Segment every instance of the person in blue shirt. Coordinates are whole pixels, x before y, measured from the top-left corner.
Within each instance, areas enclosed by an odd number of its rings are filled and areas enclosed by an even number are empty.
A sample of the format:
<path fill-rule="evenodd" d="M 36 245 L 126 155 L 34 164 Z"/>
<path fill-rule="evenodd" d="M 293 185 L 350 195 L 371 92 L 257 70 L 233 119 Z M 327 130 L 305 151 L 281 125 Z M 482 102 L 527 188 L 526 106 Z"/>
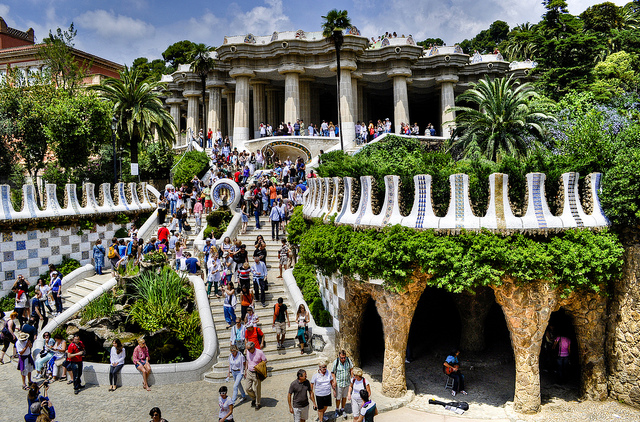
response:
<path fill-rule="evenodd" d="M 63 309 L 62 303 L 61 292 L 62 279 L 60 273 L 56 271 L 52 272 L 52 274 L 55 277 L 51 284 L 51 289 L 52 295 L 54 299 L 56 310 L 56 314 L 62 313 Z"/>
<path fill-rule="evenodd" d="M 191 253 L 185 251 L 184 256 L 186 257 L 185 264 L 190 274 L 199 275 L 200 275 L 204 282 L 203 270 L 202 272 L 201 267 L 198 259 L 194 257 L 192 257 Z"/>

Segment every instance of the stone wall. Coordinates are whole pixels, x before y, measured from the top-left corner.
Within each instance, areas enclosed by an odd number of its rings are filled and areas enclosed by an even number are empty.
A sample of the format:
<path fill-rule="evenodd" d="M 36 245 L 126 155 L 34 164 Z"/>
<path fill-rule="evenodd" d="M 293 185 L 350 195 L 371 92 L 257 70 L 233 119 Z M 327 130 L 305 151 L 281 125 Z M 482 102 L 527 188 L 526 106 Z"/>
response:
<path fill-rule="evenodd" d="M 0 264 L 0 297 L 5 296 L 10 290 L 18 274 L 22 274 L 32 285 L 36 282 L 39 275 L 47 272 L 49 264 L 59 264 L 64 256 L 68 256 L 79 261 L 81 265 L 92 264 L 92 249 L 97 239 L 111 239 L 117 230 L 121 227 L 130 228 L 131 224 L 121 225 L 113 223 L 109 223 L 105 225 L 96 225 L 94 229 L 78 234 L 79 230 L 78 226 L 64 229 L 55 229 L 47 231 L 34 230 L 21 233 L 17 232 L 3 232 L 0 244 L 0 253 L 2 257 Z M 109 268 L 109 263 L 105 256 L 105 265 Z M 103 242 L 105 249 L 108 245 Z"/>
<path fill-rule="evenodd" d="M 640 407 L 640 284 L 638 284 L 638 274 L 640 274 L 640 244 L 637 243 L 626 247 L 623 274 L 623 278 L 615 283 L 613 296 L 609 306 L 609 317 L 606 347 L 608 360 L 607 365 L 609 394 L 611 398 Z"/>

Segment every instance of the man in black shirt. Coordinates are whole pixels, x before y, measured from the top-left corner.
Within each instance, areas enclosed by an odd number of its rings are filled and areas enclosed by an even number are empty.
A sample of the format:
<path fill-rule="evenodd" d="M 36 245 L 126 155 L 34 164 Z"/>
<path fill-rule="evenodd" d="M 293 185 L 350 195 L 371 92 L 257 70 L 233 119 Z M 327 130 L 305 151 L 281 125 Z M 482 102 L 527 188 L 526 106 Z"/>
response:
<path fill-rule="evenodd" d="M 256 256 L 260 257 L 260 260 L 266 263 L 266 255 L 267 257 L 266 245 L 263 241 L 258 244 L 258 247 L 254 252 L 253 256 L 256 257 Z"/>
<path fill-rule="evenodd" d="M 297 379 L 291 383 L 288 394 L 288 400 L 290 411 L 294 416 L 294 422 L 304 422 L 308 419 L 309 407 L 309 403 L 308 396 L 314 404 L 314 410 L 317 410 L 317 408 L 314 395 L 311 392 L 311 385 L 307 378 L 306 370 L 300 369 L 297 373 Z"/>

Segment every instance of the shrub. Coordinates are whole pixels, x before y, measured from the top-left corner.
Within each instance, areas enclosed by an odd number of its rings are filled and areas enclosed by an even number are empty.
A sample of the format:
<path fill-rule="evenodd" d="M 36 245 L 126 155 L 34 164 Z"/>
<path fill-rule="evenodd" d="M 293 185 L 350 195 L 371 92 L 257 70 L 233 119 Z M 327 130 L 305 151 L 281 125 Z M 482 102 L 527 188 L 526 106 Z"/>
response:
<path fill-rule="evenodd" d="M 184 183 L 189 183 L 195 174 L 199 177 L 203 176 L 206 172 L 209 166 L 209 158 L 205 152 L 189 151 L 183 156 L 182 160 L 178 163 L 174 169 L 173 180 L 174 185 L 178 186 Z"/>
<path fill-rule="evenodd" d="M 204 238 L 220 239 L 226 230 L 229 224 L 233 217 L 232 213 L 228 210 L 218 210 L 212 212 L 208 214 L 206 218 L 207 222 L 207 227 L 204 233 Z"/>
<path fill-rule="evenodd" d="M 114 237 L 121 238 L 125 238 L 129 236 L 128 230 L 124 227 L 121 227 L 115 232 Z"/>
<path fill-rule="evenodd" d="M 82 267 L 79 261 L 75 259 L 71 258 L 67 256 L 63 256 L 62 262 L 56 267 L 58 272 L 60 272 L 64 277 L 76 269 Z M 48 281 L 48 274 L 46 274 L 44 278 Z"/>
<path fill-rule="evenodd" d="M 115 298 L 112 290 L 104 293 L 95 300 L 89 303 L 81 312 L 81 323 L 83 324 L 90 320 L 98 318 L 110 316 L 114 311 Z"/>
<path fill-rule="evenodd" d="M 302 293 L 304 299 L 309 305 L 309 310 L 317 325 L 325 327 L 332 325 L 332 319 L 330 313 L 324 309 L 317 281 L 314 267 L 305 263 L 304 261 L 299 261 L 293 269 L 293 274 L 296 280 L 296 282 Z"/>

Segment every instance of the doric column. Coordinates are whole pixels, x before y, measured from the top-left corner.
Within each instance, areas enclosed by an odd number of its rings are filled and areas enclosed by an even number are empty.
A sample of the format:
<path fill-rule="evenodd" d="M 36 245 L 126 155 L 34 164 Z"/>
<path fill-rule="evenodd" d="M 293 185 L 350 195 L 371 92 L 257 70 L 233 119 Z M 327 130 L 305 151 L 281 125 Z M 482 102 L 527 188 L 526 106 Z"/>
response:
<path fill-rule="evenodd" d="M 253 90 L 253 118 L 254 138 L 259 138 L 260 134 L 260 123 L 265 123 L 265 86 L 268 81 L 261 81 L 257 80 L 252 82 Z"/>
<path fill-rule="evenodd" d="M 183 94 L 187 99 L 187 119 L 186 124 L 187 138 L 189 135 L 189 129 L 193 130 L 193 135 L 197 137 L 198 131 L 198 125 L 199 117 L 198 119 L 199 107 L 199 100 L 201 92 L 195 89 L 184 90 Z"/>
<path fill-rule="evenodd" d="M 266 87 L 265 92 L 266 90 L 266 99 L 267 119 L 267 123 L 271 124 L 272 127 L 276 127 L 278 122 L 277 121 L 277 102 L 276 97 L 278 89 L 274 87 Z"/>
<path fill-rule="evenodd" d="M 361 120 L 361 101 L 359 98 L 359 85 L 358 80 L 362 78 L 362 74 L 359 72 L 352 72 L 352 79 L 351 83 L 352 85 L 352 94 L 353 108 L 352 113 L 354 122 Z"/>
<path fill-rule="evenodd" d="M 441 131 L 440 136 L 449 136 L 449 131 L 451 127 L 455 127 L 453 121 L 455 118 L 455 113 L 452 109 L 455 105 L 455 94 L 454 89 L 455 85 L 458 81 L 458 77 L 454 75 L 447 75 L 436 77 L 436 82 L 440 84 L 441 94 Z"/>
<path fill-rule="evenodd" d="M 354 101 L 352 82 L 352 72 L 358 68 L 355 62 L 351 60 L 345 60 L 341 59 L 340 92 L 340 103 L 341 125 L 340 130 L 342 134 L 344 149 L 347 150 L 355 145 Z M 331 66 L 330 71 L 337 71 L 337 66 Z"/>
<path fill-rule="evenodd" d="M 249 79 L 255 75 L 250 69 L 242 68 L 238 68 L 230 70 L 229 75 L 236 80 L 235 101 L 233 135 L 233 141 L 234 145 L 241 153 L 245 148 L 244 143 L 250 139 L 249 132 L 249 116 L 250 112 L 249 108 L 250 104 L 249 91 Z"/>
<path fill-rule="evenodd" d="M 389 76 L 393 78 L 394 113 L 394 133 L 399 134 L 401 130 L 401 123 L 405 123 L 408 124 L 410 119 L 409 110 L 409 104 L 406 78 L 411 75 L 411 70 L 407 68 L 398 68 L 388 72 Z"/>
<path fill-rule="evenodd" d="M 358 109 L 361 114 L 361 119 L 368 125 L 369 119 L 370 121 L 368 110 L 368 103 L 365 90 L 364 83 L 360 82 L 358 86 L 359 93 L 358 98 L 359 104 Z"/>
<path fill-rule="evenodd" d="M 170 113 L 176 127 L 176 140 L 175 146 L 180 145 L 180 112 L 181 104 L 183 103 L 183 99 L 175 97 L 171 97 L 166 100 L 166 104 L 170 105 Z"/>
<path fill-rule="evenodd" d="M 210 86 L 209 81 L 207 83 L 207 88 L 209 91 L 208 112 L 207 119 L 209 128 L 213 131 L 214 136 L 218 129 L 222 130 L 222 88 L 225 86 L 220 83 L 212 82 Z"/>
<path fill-rule="evenodd" d="M 311 82 L 314 80 L 311 78 L 306 78 L 302 77 L 299 82 L 300 94 L 300 117 L 304 123 L 304 133 L 308 135 L 307 128 L 311 120 Z"/>
<path fill-rule="evenodd" d="M 227 88 L 222 92 L 226 97 L 227 101 L 226 102 L 226 132 L 228 132 L 222 136 L 228 135 L 233 141 L 234 116 L 235 104 L 235 90 Z"/>
<path fill-rule="evenodd" d="M 311 90 L 310 95 L 310 108 L 311 122 L 314 123 L 320 130 L 320 126 L 322 119 L 320 115 L 320 94 L 318 90 Z"/>
<path fill-rule="evenodd" d="M 290 122 L 292 125 L 296 119 L 300 118 L 300 98 L 299 75 L 305 71 L 302 67 L 295 65 L 287 65 L 282 67 L 278 70 L 280 74 L 284 74 L 285 78 L 284 119 L 285 124 Z"/>

